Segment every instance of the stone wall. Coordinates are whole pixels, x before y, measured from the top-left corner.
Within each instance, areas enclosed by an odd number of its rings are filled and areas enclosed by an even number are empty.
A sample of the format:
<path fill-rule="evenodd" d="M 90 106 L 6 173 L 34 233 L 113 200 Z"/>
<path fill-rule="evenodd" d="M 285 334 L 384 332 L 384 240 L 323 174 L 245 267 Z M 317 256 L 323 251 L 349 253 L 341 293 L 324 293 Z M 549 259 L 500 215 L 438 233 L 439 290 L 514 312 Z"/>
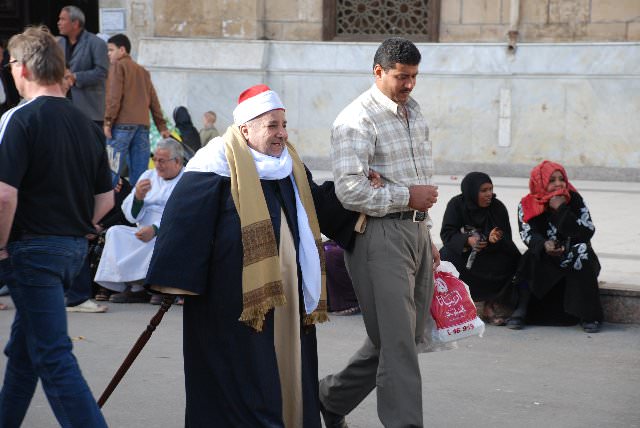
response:
<path fill-rule="evenodd" d="M 180 37 L 200 37 L 242 39 L 307 40 L 320 40 L 322 33 L 322 1 L 294 0 L 279 0 L 275 1 L 259 0 L 214 1 L 208 0 L 190 1 L 187 8 L 184 3 L 171 0 L 155 0 L 155 36 Z"/>
<path fill-rule="evenodd" d="M 133 56 L 137 57 L 137 48 L 140 38 L 154 36 L 163 37 L 210 38 L 257 40 L 261 39 L 276 40 L 322 40 L 323 1 L 293 0 L 237 0 L 232 2 L 219 0 L 196 0 L 188 1 L 162 0 L 100 0 L 100 8 L 122 8 L 126 9 L 127 29 L 126 34 L 132 40 Z"/>
<path fill-rule="evenodd" d="M 148 36 L 167 37 L 240 39 L 246 40 L 321 41 L 323 32 L 323 0 L 236 0 L 232 2 L 224 0 L 100 0 L 100 8 L 125 8 L 127 12 L 127 34 L 132 41 L 135 56 L 139 38 Z M 520 0 L 521 15 L 519 33 L 519 42 L 616 41 L 640 41 L 640 0 Z M 511 0 L 441 0 L 440 27 L 440 42 L 505 42 L 509 24 Z"/>
<path fill-rule="evenodd" d="M 322 1 L 318 0 L 314 1 L 306 0 L 280 0 L 276 1 L 270 0 L 264 11 L 264 23 L 265 27 L 264 34 L 265 38 L 271 40 L 287 40 L 310 41 L 322 39 L 322 26 L 323 18 Z"/>
<path fill-rule="evenodd" d="M 252 0 L 216 1 L 204 0 L 183 2 L 171 0 L 156 0 L 154 4 L 155 14 L 155 35 L 170 37 L 197 37 L 220 38 L 256 39 L 263 37 L 263 27 L 261 23 L 263 16 L 265 0 Z"/>
<path fill-rule="evenodd" d="M 640 116 L 640 43 L 578 44 L 521 44 L 514 57 L 500 44 L 438 44 L 418 44 L 423 56 L 418 84 L 414 92 L 430 125 L 437 170 L 441 173 L 459 174 L 478 167 L 494 175 L 527 176 L 531 166 L 546 158 L 563 162 L 575 178 L 640 181 L 640 122 L 634 119 Z M 189 107 L 197 127 L 204 110 L 217 111 L 220 130 L 232 123 L 231 113 L 241 91 L 256 83 L 266 83 L 279 92 L 286 106 L 290 136 L 307 162 L 318 168 L 328 168 L 330 126 L 337 114 L 354 98 L 373 83 L 369 66 L 378 43 L 284 42 L 146 38 L 141 41 L 139 61 L 150 69 L 164 109 L 169 112 L 179 105 Z M 180 52 L 180 62 L 166 52 Z"/>
<path fill-rule="evenodd" d="M 545 158 L 560 160 L 575 170 L 574 177 L 640 180 L 640 122 L 629 119 L 640 114 L 640 43 L 640 13 L 640 0 L 521 0 L 520 41 L 515 56 L 504 49 L 512 0 L 441 0 L 440 44 L 418 44 L 424 55 L 419 84 L 414 92 L 429 119 L 439 173 L 461 173 L 473 167 L 504 175 L 526 175 L 529 166 Z M 326 165 L 329 151 L 328 141 L 331 122 L 347 102 L 371 84 L 370 62 L 377 43 L 347 43 L 311 42 L 322 39 L 323 2 L 319 0 L 237 0 L 233 2 L 214 0 L 173 1 L 167 0 L 100 0 L 100 8 L 120 7 L 127 11 L 127 34 L 133 42 L 133 55 L 151 70 L 166 112 L 181 104 L 189 108 L 198 127 L 204 110 L 216 110 L 222 128 L 229 124 L 237 95 L 246 87 L 263 81 L 282 93 L 287 104 L 291 135 L 308 161 Z"/>
<path fill-rule="evenodd" d="M 640 1 L 636 0 L 520 0 L 520 15 L 519 40 L 526 42 L 610 41 L 640 41 Z M 509 27 L 511 0 L 441 0 L 440 42 L 493 42 L 504 41 Z"/>
<path fill-rule="evenodd" d="M 154 36 L 155 21 L 154 10 L 154 0 L 100 0 L 100 8 L 120 8 L 125 9 L 126 21 L 126 25 L 127 29 L 125 33 L 131 41 L 132 45 L 132 56 L 137 57 L 138 43 L 139 39 L 143 37 Z"/>

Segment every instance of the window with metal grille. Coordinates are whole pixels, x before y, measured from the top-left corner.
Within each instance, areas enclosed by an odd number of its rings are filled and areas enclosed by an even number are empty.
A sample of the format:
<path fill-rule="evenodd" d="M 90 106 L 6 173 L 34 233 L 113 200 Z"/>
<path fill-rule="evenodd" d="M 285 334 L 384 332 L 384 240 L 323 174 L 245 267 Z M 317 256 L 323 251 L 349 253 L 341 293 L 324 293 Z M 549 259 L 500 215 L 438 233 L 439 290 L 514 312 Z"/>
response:
<path fill-rule="evenodd" d="M 380 40 L 392 36 L 404 36 L 416 41 L 438 41 L 438 35 L 440 0 L 324 0 L 324 28 L 323 39 L 328 40 L 336 39 L 343 40 Z"/>

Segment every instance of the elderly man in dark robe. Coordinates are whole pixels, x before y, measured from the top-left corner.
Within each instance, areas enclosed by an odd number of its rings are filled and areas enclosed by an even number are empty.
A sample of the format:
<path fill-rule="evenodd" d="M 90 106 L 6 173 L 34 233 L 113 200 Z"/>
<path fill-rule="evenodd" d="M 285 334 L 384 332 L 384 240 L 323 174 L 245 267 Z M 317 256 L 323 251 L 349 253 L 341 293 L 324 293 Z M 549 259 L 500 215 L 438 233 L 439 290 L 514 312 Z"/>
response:
<path fill-rule="evenodd" d="M 195 155 L 168 202 L 147 277 L 148 286 L 152 291 L 185 295 L 184 318 L 184 362 L 186 393 L 186 427 L 320 427 L 318 391 L 316 324 L 327 320 L 324 263 L 319 223 L 331 226 L 321 230 L 347 246 L 358 216 L 342 208 L 332 191 L 332 182 L 322 188 L 315 185 L 295 150 L 288 142 L 284 106 L 276 93 L 264 85 L 255 85 L 241 94 L 234 114 L 234 124 Z"/>

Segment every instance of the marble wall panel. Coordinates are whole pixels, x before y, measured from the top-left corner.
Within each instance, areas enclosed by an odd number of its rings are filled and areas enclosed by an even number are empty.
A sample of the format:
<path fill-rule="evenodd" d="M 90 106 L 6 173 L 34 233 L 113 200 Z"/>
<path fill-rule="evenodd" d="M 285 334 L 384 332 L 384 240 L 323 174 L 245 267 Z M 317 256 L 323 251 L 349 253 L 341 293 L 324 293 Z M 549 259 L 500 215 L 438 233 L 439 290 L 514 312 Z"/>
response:
<path fill-rule="evenodd" d="M 533 164 L 546 159 L 554 159 L 558 161 L 563 161 L 565 126 L 563 119 L 566 101 L 562 82 L 555 79 L 544 79 L 523 78 L 512 80 L 512 133 L 513 149 L 510 161 L 520 164 Z"/>
<path fill-rule="evenodd" d="M 624 178 L 640 180 L 640 122 L 632 119 L 640 116 L 640 43 L 521 45 L 515 57 L 507 55 L 503 44 L 419 44 L 423 56 L 418 83 L 413 94 L 420 104 L 430 127 L 436 165 L 483 164 L 495 175 L 503 171 L 526 175 L 530 166 L 546 158 L 557 160 L 586 174 L 580 178 L 604 177 L 616 169 L 632 172 Z M 219 128 L 223 129 L 231 123 L 237 96 L 250 85 L 263 82 L 279 92 L 287 108 L 289 136 L 305 159 L 313 159 L 323 166 L 328 163 L 330 127 L 337 114 L 353 99 L 372 84 L 371 61 L 377 43 L 254 42 L 205 40 L 145 39 L 141 45 L 141 62 L 151 71 L 163 105 L 168 112 L 178 105 L 187 105 L 198 128 L 204 111 L 212 109 L 218 113 Z M 498 147 L 501 91 L 507 91 L 511 99 L 509 145 Z M 180 52 L 179 62 L 165 52 Z"/>
<path fill-rule="evenodd" d="M 212 72 L 200 71 L 196 73 L 190 73 L 186 87 L 188 102 L 188 107 L 194 123 L 197 128 L 202 127 L 202 116 L 205 111 L 212 110 L 216 112 L 217 116 L 216 126 L 221 133 L 233 123 L 233 110 L 236 106 L 239 94 L 253 84 L 263 83 L 265 79 L 264 72 L 246 72 L 241 74 L 222 71 Z"/>
<path fill-rule="evenodd" d="M 297 74 L 293 75 L 277 72 L 270 75 L 271 86 L 282 94 L 283 101 L 288 108 L 287 112 L 288 128 L 290 139 L 308 157 L 323 159 L 328 159 L 330 147 L 330 135 L 331 125 L 339 113 L 351 101 L 373 84 L 373 78 L 365 75 L 343 76 L 341 84 L 337 85 L 336 79 L 332 79 L 320 74 Z"/>
<path fill-rule="evenodd" d="M 498 131 L 500 112 L 500 94 L 503 89 L 510 89 L 511 81 L 504 79 L 482 78 L 471 79 L 472 87 L 471 96 L 466 98 L 471 114 L 471 134 L 472 154 L 474 159 L 481 159 L 485 162 L 502 163 L 510 161 L 510 154 L 514 145 L 512 140 L 509 147 L 498 147 Z"/>
<path fill-rule="evenodd" d="M 568 81 L 565 85 L 566 96 L 565 137 L 566 144 L 565 157 L 569 163 L 587 166 L 599 166 L 614 167 L 622 164 L 627 166 L 640 165 L 640 144 L 638 140 L 640 133 L 640 121 L 633 119 L 634 112 L 640 111 L 640 81 L 620 81 L 612 79 L 595 79 L 586 81 Z"/>
<path fill-rule="evenodd" d="M 294 72 L 298 70 L 307 73 L 337 73 L 344 74 L 355 73 L 359 74 L 366 73 L 373 68 L 372 59 L 378 45 L 369 43 L 328 43 L 306 42 L 291 42 L 274 45 L 278 47 L 268 50 L 270 69 L 280 71 Z"/>
<path fill-rule="evenodd" d="M 463 100 L 468 99 L 473 90 L 473 83 L 466 79 L 453 79 L 421 77 L 414 91 L 415 99 L 420 100 L 422 113 L 429 126 L 434 158 L 446 158 L 458 162 L 463 162 L 467 153 L 473 152 L 472 141 L 473 137 L 471 124 L 472 116 L 470 106 Z"/>
<path fill-rule="evenodd" d="M 189 106 L 188 87 L 189 76 L 185 73 L 177 73 L 173 71 L 157 70 L 153 70 L 151 74 L 153 84 L 158 94 L 163 112 L 166 118 L 172 118 L 172 113 L 174 108 L 181 105 Z"/>
<path fill-rule="evenodd" d="M 180 39 L 168 39 L 153 38 L 140 40 L 140 53 L 138 61 L 142 64 L 155 67 L 215 70 L 262 70 L 266 46 L 263 42 L 222 42 L 218 43 L 203 39 L 191 39 L 186 42 Z"/>

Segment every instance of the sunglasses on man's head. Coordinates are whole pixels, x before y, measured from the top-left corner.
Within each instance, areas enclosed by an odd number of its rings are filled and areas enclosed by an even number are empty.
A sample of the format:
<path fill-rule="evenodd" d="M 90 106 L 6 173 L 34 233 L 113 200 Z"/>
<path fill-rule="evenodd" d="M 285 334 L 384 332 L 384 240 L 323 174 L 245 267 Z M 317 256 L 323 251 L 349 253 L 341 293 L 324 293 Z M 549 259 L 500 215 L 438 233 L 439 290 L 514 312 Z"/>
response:
<path fill-rule="evenodd" d="M 12 60 L 8 62 L 2 67 L 5 68 L 11 68 L 12 64 L 20 62 L 19 61 L 15 59 L 13 60 Z"/>

